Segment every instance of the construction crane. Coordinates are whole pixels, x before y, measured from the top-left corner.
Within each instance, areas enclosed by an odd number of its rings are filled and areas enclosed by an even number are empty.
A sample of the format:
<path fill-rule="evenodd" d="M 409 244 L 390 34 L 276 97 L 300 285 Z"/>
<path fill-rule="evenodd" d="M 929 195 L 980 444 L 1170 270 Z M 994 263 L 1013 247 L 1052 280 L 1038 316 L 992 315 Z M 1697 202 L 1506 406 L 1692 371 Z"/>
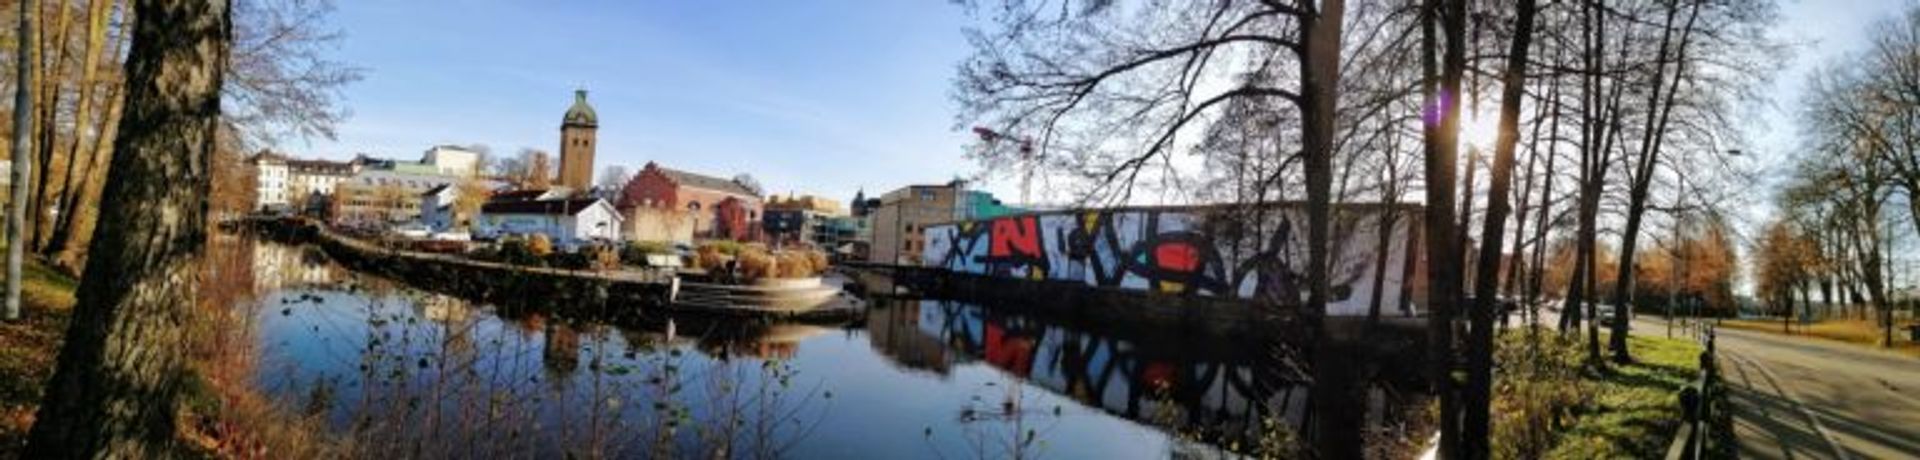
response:
<path fill-rule="evenodd" d="M 1020 186 L 1020 201 L 1022 205 L 1031 204 L 1030 195 L 1031 181 L 1036 167 L 1032 142 L 1031 138 L 1021 137 L 1015 140 L 1019 142 L 1018 151 L 1023 168 Z M 989 149 L 995 148 L 1000 141 L 1013 137 L 990 128 L 978 126 L 971 129 Z"/>

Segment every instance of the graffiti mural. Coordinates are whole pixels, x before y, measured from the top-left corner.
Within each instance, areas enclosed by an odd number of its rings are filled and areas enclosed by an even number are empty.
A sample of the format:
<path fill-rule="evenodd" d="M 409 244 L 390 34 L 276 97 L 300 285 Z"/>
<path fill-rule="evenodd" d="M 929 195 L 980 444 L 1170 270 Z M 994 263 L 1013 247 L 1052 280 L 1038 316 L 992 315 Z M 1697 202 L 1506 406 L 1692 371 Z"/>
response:
<path fill-rule="evenodd" d="M 977 275 L 1034 280 L 1069 281 L 1088 285 L 1173 294 L 1267 300 L 1286 305 L 1302 304 L 1305 296 L 1306 237 L 1304 208 L 1296 206 L 1242 207 L 1208 206 L 1072 210 L 1005 216 L 987 220 L 958 222 L 925 227 L 924 266 Z M 1364 315 L 1376 304 L 1385 312 L 1403 312 L 1411 248 L 1418 211 L 1415 207 L 1358 206 L 1337 208 L 1331 245 L 1329 315 Z"/>

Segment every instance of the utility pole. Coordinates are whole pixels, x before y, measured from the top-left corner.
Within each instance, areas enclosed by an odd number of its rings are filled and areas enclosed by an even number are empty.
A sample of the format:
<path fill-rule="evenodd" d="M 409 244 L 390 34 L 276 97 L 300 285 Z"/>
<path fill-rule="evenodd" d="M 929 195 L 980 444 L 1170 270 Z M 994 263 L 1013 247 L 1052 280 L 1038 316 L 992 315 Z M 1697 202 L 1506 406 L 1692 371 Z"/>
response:
<path fill-rule="evenodd" d="M 7 271 L 4 319 L 10 321 L 19 319 L 21 315 L 21 302 L 25 217 L 31 167 L 29 152 L 32 96 L 30 43 L 34 42 L 32 34 L 37 2 L 30 0 L 21 0 L 16 57 L 17 71 L 15 94 L 11 173 L 12 184 L 6 229 L 7 239 Z"/>

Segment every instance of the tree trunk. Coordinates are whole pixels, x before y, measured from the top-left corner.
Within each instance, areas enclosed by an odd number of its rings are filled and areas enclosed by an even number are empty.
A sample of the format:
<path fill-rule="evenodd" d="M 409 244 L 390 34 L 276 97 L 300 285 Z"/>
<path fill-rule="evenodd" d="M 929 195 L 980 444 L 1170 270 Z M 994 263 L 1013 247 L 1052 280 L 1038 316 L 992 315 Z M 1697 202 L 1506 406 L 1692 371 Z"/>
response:
<path fill-rule="evenodd" d="M 109 105 L 103 119 L 104 130 L 91 148 L 89 174 L 83 175 L 79 187 L 81 194 L 76 203 L 99 203 L 103 192 L 104 182 L 111 170 L 107 161 L 111 157 L 113 144 L 110 140 L 115 139 L 124 105 L 124 88 L 117 85 L 109 88 Z M 79 268 L 84 267 L 84 259 L 98 223 L 99 212 L 96 206 L 95 211 L 77 215 L 70 232 L 67 247 L 55 256 L 55 264 L 78 274 Z"/>
<path fill-rule="evenodd" d="M 1516 24 L 1503 80 L 1503 90 L 1494 160 L 1490 168 L 1490 180 L 1486 213 L 1483 219 L 1482 240 L 1479 253 L 1478 275 L 1474 279 L 1474 302 L 1469 350 L 1469 382 L 1465 393 L 1464 458 L 1484 459 L 1491 458 L 1490 420 L 1492 384 L 1495 300 L 1506 219 L 1510 211 L 1509 199 L 1514 163 L 1514 152 L 1518 139 L 1518 119 L 1525 87 L 1525 74 L 1536 7 L 1534 0 L 1521 0 L 1518 6 Z"/>
<path fill-rule="evenodd" d="M 83 190 L 81 177 L 89 172 L 92 165 L 89 157 L 83 156 L 87 127 L 92 126 L 93 111 L 100 57 L 106 47 L 108 22 L 114 0 L 91 0 L 89 4 L 86 46 L 81 59 L 81 74 L 73 124 L 74 128 L 63 155 L 69 159 L 62 181 L 66 186 L 58 200 L 58 208 L 66 211 L 54 222 L 48 254 L 60 254 L 66 252 L 74 222 L 83 214 L 93 213 L 80 210 L 78 198 Z"/>
<path fill-rule="evenodd" d="M 64 175 L 58 174 L 66 170 L 69 160 L 57 147 L 59 134 L 59 102 L 67 76 L 67 34 L 71 28 L 71 8 L 66 1 L 53 2 L 56 11 L 53 26 L 41 35 L 41 45 L 50 49 L 41 52 L 44 59 L 50 51 L 52 58 L 44 60 L 41 73 L 41 104 L 33 108 L 39 112 L 40 119 L 36 125 L 39 132 L 35 147 L 42 159 L 39 164 L 43 166 L 36 174 L 41 177 L 35 197 L 35 206 L 32 212 L 35 216 L 32 247 L 38 253 L 46 250 L 53 223 L 59 217 L 53 213 L 54 206 L 65 187 Z M 58 212 L 68 211 L 61 208 Z"/>
<path fill-rule="evenodd" d="M 21 296 L 27 205 L 32 165 L 30 149 L 32 120 L 30 107 L 33 101 L 31 80 L 32 59 L 19 59 L 17 65 L 17 75 L 11 151 L 12 155 L 11 178 L 6 229 L 7 243 L 7 271 L 4 314 L 6 320 L 18 320 L 21 315 Z M 16 56 L 28 56 L 33 31 L 35 0 L 21 0 Z"/>
<path fill-rule="evenodd" d="M 188 377 L 186 327 L 197 292 L 195 263 L 205 243 L 207 198 L 211 188 L 209 164 L 220 116 L 220 90 L 231 30 L 228 3 L 218 0 L 136 0 L 133 44 L 127 64 L 126 112 L 115 144 L 113 165 L 99 212 L 110 223 L 94 241 L 70 327 L 27 446 L 27 458 L 142 458 L 170 456 L 177 431 L 175 421 L 182 384 Z"/>
<path fill-rule="evenodd" d="M 1360 390 L 1336 377 L 1353 375 L 1352 362 L 1339 351 L 1347 347 L 1336 342 L 1355 339 L 1333 336 L 1325 324 L 1327 295 L 1329 290 L 1328 269 L 1331 211 L 1331 158 L 1334 152 L 1335 119 L 1338 90 L 1344 0 L 1321 0 L 1319 9 L 1302 18 L 1305 55 L 1301 61 L 1301 94 L 1303 98 L 1303 130 L 1304 170 L 1307 187 L 1308 239 L 1308 294 L 1305 308 L 1310 326 L 1318 336 L 1316 374 L 1330 377 L 1315 380 L 1311 393 L 1317 421 L 1313 430 L 1316 449 L 1322 456 L 1333 458 L 1357 457 L 1362 453 L 1361 420 L 1354 411 Z"/>
<path fill-rule="evenodd" d="M 1425 237 L 1428 261 L 1429 344 L 1433 390 L 1440 400 L 1440 458 L 1459 458 L 1462 439 L 1458 385 L 1453 378 L 1454 361 L 1453 314 L 1460 292 L 1461 264 L 1454 218 L 1459 114 L 1458 98 L 1464 66 L 1464 0 L 1429 0 L 1421 9 L 1424 47 L 1422 54 L 1426 94 L 1423 136 L 1426 144 L 1424 172 L 1426 178 Z M 1435 31 L 1436 25 L 1445 31 L 1443 64 L 1436 65 L 1434 55 L 1441 42 Z"/>

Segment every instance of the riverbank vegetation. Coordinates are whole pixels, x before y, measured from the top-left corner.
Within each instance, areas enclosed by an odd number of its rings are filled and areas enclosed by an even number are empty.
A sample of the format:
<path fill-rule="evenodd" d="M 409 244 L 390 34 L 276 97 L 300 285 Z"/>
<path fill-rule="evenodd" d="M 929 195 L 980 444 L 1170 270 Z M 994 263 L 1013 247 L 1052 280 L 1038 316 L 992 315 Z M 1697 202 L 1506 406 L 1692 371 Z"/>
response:
<path fill-rule="evenodd" d="M 1535 335 L 1520 330 L 1503 334 L 1497 348 L 1499 367 L 1492 413 L 1497 414 L 1493 433 L 1496 458 L 1588 459 L 1593 458 L 1661 458 L 1682 418 L 1677 396 L 1680 389 L 1699 378 L 1699 354 L 1703 349 L 1691 340 L 1632 336 L 1627 340 L 1636 358 L 1635 363 L 1601 369 L 1585 366 L 1582 345 L 1579 339 L 1545 331 Z"/>

